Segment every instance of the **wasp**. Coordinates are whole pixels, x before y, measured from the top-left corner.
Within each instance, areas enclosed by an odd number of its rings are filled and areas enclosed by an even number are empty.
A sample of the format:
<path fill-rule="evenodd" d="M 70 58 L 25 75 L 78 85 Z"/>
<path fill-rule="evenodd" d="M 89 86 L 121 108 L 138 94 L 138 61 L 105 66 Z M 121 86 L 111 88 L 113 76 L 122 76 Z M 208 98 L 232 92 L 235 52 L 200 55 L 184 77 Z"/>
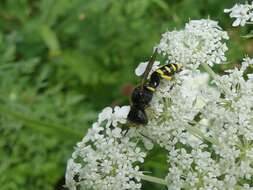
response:
<path fill-rule="evenodd" d="M 148 118 L 146 113 L 145 110 L 149 105 L 152 99 L 154 93 L 159 85 L 161 80 L 163 79 L 171 81 L 175 73 L 180 72 L 182 68 L 182 64 L 173 63 L 169 63 L 162 66 L 155 70 L 151 75 L 149 80 L 147 80 L 149 74 L 151 70 L 158 53 L 156 49 L 150 59 L 147 66 L 146 70 L 145 70 L 141 84 L 134 89 L 131 96 L 131 106 L 130 111 L 127 117 L 129 121 L 135 124 L 140 125 L 146 125 L 148 122 Z"/>

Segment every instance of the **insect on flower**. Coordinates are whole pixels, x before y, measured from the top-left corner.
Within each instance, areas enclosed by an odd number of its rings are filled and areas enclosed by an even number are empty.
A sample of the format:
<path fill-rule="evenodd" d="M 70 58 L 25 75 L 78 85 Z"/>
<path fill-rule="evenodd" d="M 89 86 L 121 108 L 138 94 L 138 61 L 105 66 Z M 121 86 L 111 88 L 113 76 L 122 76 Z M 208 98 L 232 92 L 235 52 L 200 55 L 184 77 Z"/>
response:
<path fill-rule="evenodd" d="M 138 125 L 146 125 L 148 122 L 148 118 L 146 114 L 145 110 L 151 101 L 154 93 L 156 89 L 159 85 L 161 79 L 171 80 L 174 74 L 180 71 L 181 71 L 182 66 L 181 64 L 173 63 L 169 63 L 160 67 L 153 72 L 148 80 L 148 76 L 150 72 L 155 61 L 155 59 L 158 53 L 156 49 L 150 59 L 146 68 L 145 72 L 144 72 L 141 84 L 134 89 L 131 96 L 131 108 L 127 118 L 129 119 L 127 120 Z"/>

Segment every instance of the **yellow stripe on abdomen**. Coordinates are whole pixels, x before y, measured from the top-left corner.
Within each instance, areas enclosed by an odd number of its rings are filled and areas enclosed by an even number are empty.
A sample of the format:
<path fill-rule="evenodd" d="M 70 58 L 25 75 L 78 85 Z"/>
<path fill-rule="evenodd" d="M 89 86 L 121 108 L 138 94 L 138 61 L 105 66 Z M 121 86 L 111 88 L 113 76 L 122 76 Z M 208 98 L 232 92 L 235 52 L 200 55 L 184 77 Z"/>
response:
<path fill-rule="evenodd" d="M 161 77 L 167 80 L 171 80 L 172 78 L 172 77 L 165 75 L 161 75 Z"/>
<path fill-rule="evenodd" d="M 147 85 L 147 89 L 153 92 L 155 91 L 155 88 L 148 86 Z"/>
<path fill-rule="evenodd" d="M 166 71 L 170 73 L 171 73 L 171 69 L 169 67 L 165 66 Z"/>
<path fill-rule="evenodd" d="M 161 75 L 164 75 L 164 73 L 161 69 L 158 69 L 155 71 Z"/>
<path fill-rule="evenodd" d="M 178 70 L 177 69 L 175 65 L 173 64 L 171 64 L 172 68 L 173 68 L 174 72 Z"/>

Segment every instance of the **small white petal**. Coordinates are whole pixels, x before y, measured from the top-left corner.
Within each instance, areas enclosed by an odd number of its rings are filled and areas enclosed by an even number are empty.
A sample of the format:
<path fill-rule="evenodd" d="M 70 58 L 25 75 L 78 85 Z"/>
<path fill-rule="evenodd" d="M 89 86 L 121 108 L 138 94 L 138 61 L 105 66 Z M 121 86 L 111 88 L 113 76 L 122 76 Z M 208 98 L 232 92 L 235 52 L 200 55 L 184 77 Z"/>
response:
<path fill-rule="evenodd" d="M 240 25 L 241 20 L 239 18 L 237 19 L 233 22 L 232 26 L 236 27 Z"/>
<path fill-rule="evenodd" d="M 116 128 L 112 130 L 113 137 L 117 138 L 121 138 L 122 137 L 121 132 L 122 130 L 120 128 L 116 127 Z"/>
<path fill-rule="evenodd" d="M 101 123 L 106 120 L 110 119 L 112 116 L 112 111 L 113 111 L 111 107 L 107 107 L 103 109 L 101 113 L 100 113 L 98 118 L 98 122 Z"/>
<path fill-rule="evenodd" d="M 115 113 L 118 117 L 121 117 L 126 118 L 130 110 L 130 106 L 124 106 L 120 107 L 116 106 L 114 109 Z"/>
<path fill-rule="evenodd" d="M 231 12 L 231 9 L 224 9 L 224 13 L 228 13 Z"/>
<path fill-rule="evenodd" d="M 137 67 L 135 70 L 135 74 L 138 76 L 139 76 L 143 75 L 145 71 L 148 64 L 148 62 L 141 62 Z"/>

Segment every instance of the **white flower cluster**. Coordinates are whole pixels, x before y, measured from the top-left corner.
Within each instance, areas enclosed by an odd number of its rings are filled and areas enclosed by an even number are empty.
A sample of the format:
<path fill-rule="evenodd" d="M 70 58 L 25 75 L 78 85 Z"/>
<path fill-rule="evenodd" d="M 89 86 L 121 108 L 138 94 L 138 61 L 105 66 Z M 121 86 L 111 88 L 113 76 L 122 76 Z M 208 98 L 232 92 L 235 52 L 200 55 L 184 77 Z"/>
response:
<path fill-rule="evenodd" d="M 235 20 L 232 25 L 235 27 L 238 26 L 243 26 L 249 21 L 253 21 L 253 0 L 251 4 L 236 4 L 230 9 L 225 9 L 224 12 L 226 13 L 230 13 L 230 17 L 233 18 L 235 18 Z"/>
<path fill-rule="evenodd" d="M 170 81 L 162 80 L 154 93 L 150 105 L 146 110 L 149 121 L 145 127 L 130 128 L 126 135 L 122 129 L 131 123 L 127 123 L 127 116 L 131 106 L 115 107 L 114 109 L 107 107 L 99 114 L 98 121 L 94 123 L 88 133 L 77 146 L 68 163 L 66 174 L 66 186 L 71 190 L 81 189 L 108 190 L 133 190 L 141 188 L 140 179 L 149 179 L 143 175 L 136 164 L 144 162 L 145 154 L 137 145 L 141 140 L 145 146 L 146 151 L 152 149 L 152 142 L 156 143 L 167 151 L 168 161 L 168 173 L 165 180 L 157 180 L 162 184 L 167 184 L 169 190 L 253 190 L 253 74 L 248 74 L 249 68 L 253 66 L 253 59 L 245 58 L 239 68 L 227 70 L 225 75 L 219 76 L 214 73 L 208 65 L 219 64 L 226 60 L 225 55 L 227 48 L 223 40 L 228 38 L 227 34 L 212 20 L 201 20 L 197 21 L 190 21 L 183 30 L 178 31 L 166 32 L 157 46 L 158 51 L 167 57 L 167 62 L 183 64 L 183 70 L 174 76 Z M 135 72 L 138 76 L 142 75 L 148 63 L 141 63 Z M 202 64 L 207 73 L 201 72 L 197 67 Z M 155 62 L 151 72 L 157 68 L 160 62 Z M 154 177 L 149 180 L 155 181 Z"/>
<path fill-rule="evenodd" d="M 118 124 L 118 122 L 122 124 L 125 124 L 127 122 L 126 117 L 127 119 L 127 114 L 128 114 L 130 110 L 130 106 L 124 106 L 120 108 L 121 107 L 117 106 L 114 108 L 114 112 L 113 109 L 111 107 L 107 107 L 103 109 L 101 113 L 99 115 L 98 122 L 100 125 L 103 121 L 107 120 L 106 128 L 107 127 L 108 127 L 112 124 L 115 128 Z"/>
<path fill-rule="evenodd" d="M 228 70 L 228 74 L 217 78 L 213 81 L 217 86 L 208 86 L 208 77 L 197 70 L 180 73 L 173 82 L 163 81 L 163 84 L 158 88 L 148 112 L 150 120 L 145 129 L 141 128 L 141 132 L 150 137 L 161 146 L 165 148 L 168 152 L 168 164 L 169 166 L 167 178 L 169 189 L 177 190 L 184 189 L 199 189 L 204 190 L 215 189 L 219 190 L 228 189 L 253 189 L 253 158 L 252 154 L 253 148 L 253 75 L 251 74 L 245 76 L 245 72 L 248 67 L 253 64 L 253 59 L 245 58 L 240 69 L 236 68 L 232 70 Z"/>
<path fill-rule="evenodd" d="M 163 54 L 168 56 L 168 60 L 172 63 L 181 63 L 186 68 L 196 69 L 199 65 L 203 63 L 207 63 L 211 66 L 214 64 L 219 64 L 226 61 L 225 53 L 228 49 L 224 41 L 228 39 L 227 33 L 221 29 L 215 21 L 202 19 L 204 20 L 193 20 L 187 23 L 184 30 L 174 31 L 170 31 L 163 34 L 160 42 L 157 46 L 159 52 Z"/>
<path fill-rule="evenodd" d="M 137 165 L 136 167 L 134 163 L 142 162 L 144 161 L 145 153 L 137 146 L 137 142 L 130 141 L 129 138 L 122 135 L 122 129 L 116 126 L 118 122 L 125 123 L 129 108 L 127 105 L 122 107 L 115 107 L 114 111 L 113 113 L 111 108 L 105 108 L 99 116 L 99 121 L 93 124 L 92 128 L 88 132 L 81 142 L 78 143 L 72 156 L 68 163 L 66 174 L 66 186 L 71 190 L 82 189 L 105 190 L 117 190 L 121 189 L 134 190 L 141 188 L 140 178 L 139 177 L 142 173 Z M 106 127 L 104 125 L 106 121 Z M 110 125 L 112 122 L 113 126 Z"/>

